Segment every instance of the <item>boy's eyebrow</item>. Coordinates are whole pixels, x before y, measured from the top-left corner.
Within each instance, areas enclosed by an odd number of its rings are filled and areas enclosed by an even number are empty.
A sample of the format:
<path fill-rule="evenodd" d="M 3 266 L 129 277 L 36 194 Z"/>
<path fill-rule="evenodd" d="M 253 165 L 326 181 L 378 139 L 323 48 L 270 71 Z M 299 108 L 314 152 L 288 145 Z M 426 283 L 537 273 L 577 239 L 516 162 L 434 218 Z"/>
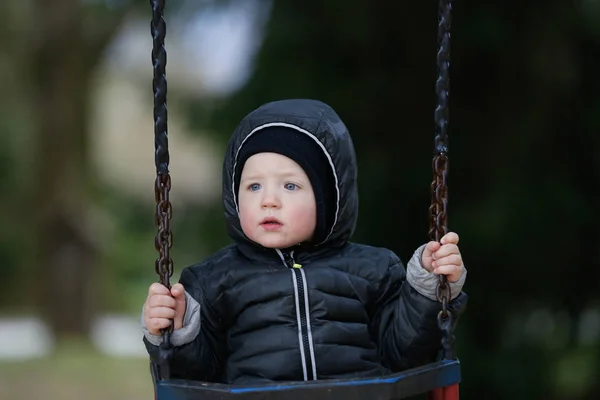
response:
<path fill-rule="evenodd" d="M 246 175 L 241 179 L 242 183 L 243 181 L 254 180 L 261 178 L 263 176 L 260 174 L 254 174 L 252 175 Z"/>
<path fill-rule="evenodd" d="M 299 175 L 297 171 L 289 170 L 279 170 L 281 171 L 276 171 L 277 175 L 281 178 L 295 177 Z M 263 178 L 265 174 L 261 173 L 254 173 L 256 174 L 251 174 L 244 176 L 244 177 L 241 181 L 255 180 L 258 179 Z"/>

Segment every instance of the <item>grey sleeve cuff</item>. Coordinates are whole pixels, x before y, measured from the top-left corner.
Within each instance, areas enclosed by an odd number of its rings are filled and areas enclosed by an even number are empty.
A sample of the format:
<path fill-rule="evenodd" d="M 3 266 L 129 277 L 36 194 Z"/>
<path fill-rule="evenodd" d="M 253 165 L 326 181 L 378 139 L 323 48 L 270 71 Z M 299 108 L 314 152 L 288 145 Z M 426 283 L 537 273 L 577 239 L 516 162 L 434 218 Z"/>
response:
<path fill-rule="evenodd" d="M 173 346 L 181 346 L 191 342 L 196 338 L 200 331 L 201 323 L 200 305 L 192 296 L 185 292 L 186 300 L 186 309 L 182 328 L 174 331 L 171 336 L 171 342 Z M 143 309 L 142 312 L 142 327 L 145 338 L 152 344 L 157 346 L 162 343 L 162 335 L 154 335 L 149 332 L 145 326 L 143 320 L 144 320 Z"/>
<path fill-rule="evenodd" d="M 424 269 L 421 262 L 422 258 L 422 254 L 426 244 L 424 244 L 415 251 L 407 266 L 407 281 L 418 293 L 432 300 L 437 301 L 436 293 L 436 289 L 438 281 L 438 275 L 431 273 Z M 461 276 L 457 282 L 448 282 L 451 293 L 451 300 L 457 297 L 461 292 L 466 279 L 467 271 L 465 267 Z"/>

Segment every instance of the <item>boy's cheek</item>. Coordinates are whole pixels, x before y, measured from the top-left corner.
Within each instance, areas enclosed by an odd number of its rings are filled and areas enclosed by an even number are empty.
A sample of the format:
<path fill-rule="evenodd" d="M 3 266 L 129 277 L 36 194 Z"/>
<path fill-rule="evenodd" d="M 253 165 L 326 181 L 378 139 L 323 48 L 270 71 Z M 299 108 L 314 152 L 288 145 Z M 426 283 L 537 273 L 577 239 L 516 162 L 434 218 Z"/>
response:
<path fill-rule="evenodd" d="M 251 215 L 247 212 L 240 208 L 239 218 L 240 220 L 240 225 L 243 231 L 247 236 L 252 226 L 252 222 Z"/>

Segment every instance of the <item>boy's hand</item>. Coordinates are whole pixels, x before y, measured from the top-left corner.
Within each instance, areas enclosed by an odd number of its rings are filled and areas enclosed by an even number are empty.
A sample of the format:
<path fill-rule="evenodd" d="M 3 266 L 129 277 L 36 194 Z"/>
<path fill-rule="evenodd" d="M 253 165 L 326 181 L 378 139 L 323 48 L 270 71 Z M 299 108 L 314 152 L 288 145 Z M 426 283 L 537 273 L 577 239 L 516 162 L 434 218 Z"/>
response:
<path fill-rule="evenodd" d="M 460 237 L 454 232 L 449 232 L 441 238 L 440 243 L 433 241 L 427 243 L 422 255 L 422 265 L 426 270 L 435 274 L 442 274 L 447 276 L 449 282 L 457 282 L 463 273 L 464 266 L 461 254 L 457 245 Z"/>
<path fill-rule="evenodd" d="M 144 305 L 144 323 L 149 332 L 154 335 L 161 335 L 160 329 L 170 327 L 170 319 L 174 319 L 174 330 L 182 328 L 184 316 L 186 308 L 186 302 L 184 288 L 180 283 L 173 285 L 170 292 L 163 284 L 155 283 L 150 286 L 147 299 Z"/>

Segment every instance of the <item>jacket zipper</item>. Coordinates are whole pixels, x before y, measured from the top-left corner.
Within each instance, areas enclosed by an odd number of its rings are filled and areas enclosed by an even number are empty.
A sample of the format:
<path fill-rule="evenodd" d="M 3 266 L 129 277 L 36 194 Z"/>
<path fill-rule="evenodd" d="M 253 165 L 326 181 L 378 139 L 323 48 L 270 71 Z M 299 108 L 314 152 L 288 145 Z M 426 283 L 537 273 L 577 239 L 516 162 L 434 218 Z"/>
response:
<path fill-rule="evenodd" d="M 310 320 L 307 284 L 306 283 L 306 276 L 300 264 L 296 264 L 293 256 L 293 252 L 285 253 L 278 251 L 285 265 L 291 270 L 293 277 L 295 299 L 299 338 L 299 342 L 301 353 L 304 380 L 317 380 L 316 367 Z"/>

